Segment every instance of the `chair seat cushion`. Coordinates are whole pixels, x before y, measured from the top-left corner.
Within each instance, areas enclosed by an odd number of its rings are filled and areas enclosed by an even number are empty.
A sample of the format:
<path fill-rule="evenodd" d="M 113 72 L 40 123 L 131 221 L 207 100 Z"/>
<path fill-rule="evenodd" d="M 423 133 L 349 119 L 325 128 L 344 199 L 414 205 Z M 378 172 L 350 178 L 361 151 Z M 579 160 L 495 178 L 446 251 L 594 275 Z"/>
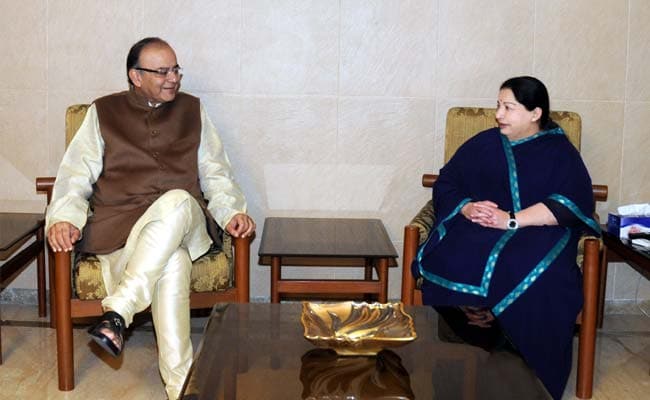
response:
<path fill-rule="evenodd" d="M 232 287 L 232 268 L 228 256 L 222 251 L 217 252 L 210 252 L 200 257 L 193 262 L 191 274 L 190 286 L 191 292 L 206 292 L 224 290 Z M 101 268 L 100 263 L 97 257 L 93 255 L 86 255 L 75 261 L 74 266 L 73 281 L 76 297 L 82 300 L 92 300 L 103 299 L 107 295 L 101 272 Z"/>

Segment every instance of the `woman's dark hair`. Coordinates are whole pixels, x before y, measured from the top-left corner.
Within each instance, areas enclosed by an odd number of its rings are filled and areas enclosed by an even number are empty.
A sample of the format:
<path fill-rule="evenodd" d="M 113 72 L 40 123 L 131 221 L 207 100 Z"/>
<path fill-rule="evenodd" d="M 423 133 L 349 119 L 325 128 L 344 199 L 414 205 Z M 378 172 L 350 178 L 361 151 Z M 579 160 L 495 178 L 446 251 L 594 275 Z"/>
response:
<path fill-rule="evenodd" d="M 538 106 L 542 112 L 539 122 L 540 129 L 550 129 L 556 125 L 549 117 L 550 102 L 548 92 L 544 84 L 539 79 L 529 76 L 521 76 L 508 79 L 501 85 L 500 89 L 509 89 L 513 92 L 514 96 L 518 102 L 525 106 L 528 111 L 532 111 Z"/>
<path fill-rule="evenodd" d="M 157 37 L 148 37 L 139 41 L 132 46 L 127 56 L 126 62 L 126 66 L 127 78 L 130 86 L 133 86 L 133 83 L 128 75 L 129 70 L 133 68 L 138 67 L 139 58 L 142 51 L 145 47 L 151 44 L 161 44 L 169 46 L 167 42 Z"/>

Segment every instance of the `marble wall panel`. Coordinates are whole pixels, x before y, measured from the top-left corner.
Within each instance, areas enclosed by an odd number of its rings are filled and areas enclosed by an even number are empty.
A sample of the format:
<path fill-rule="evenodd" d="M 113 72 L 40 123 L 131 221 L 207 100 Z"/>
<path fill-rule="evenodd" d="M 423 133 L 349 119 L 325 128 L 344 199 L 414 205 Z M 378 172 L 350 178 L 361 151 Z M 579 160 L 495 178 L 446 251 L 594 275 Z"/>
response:
<path fill-rule="evenodd" d="M 647 62 L 650 58 L 650 24 L 650 3 L 645 0 L 630 0 L 629 5 L 630 14 L 629 17 L 630 23 L 629 27 L 627 68 L 628 68 L 626 87 L 626 99 L 636 101 L 650 101 L 650 68 L 647 67 Z"/>
<path fill-rule="evenodd" d="M 236 141 L 240 157 L 254 184 L 250 189 L 256 192 L 259 199 L 264 203 L 258 204 L 263 211 L 298 209 L 296 210 L 317 209 L 324 202 L 336 203 L 334 197 L 327 191 L 335 180 L 334 176 L 326 173 L 332 165 L 336 170 L 337 127 L 336 112 L 337 108 L 336 99 L 329 97 L 255 97 L 241 98 L 241 119 L 238 137 Z M 296 171 L 297 166 L 305 166 L 301 171 Z M 328 184 L 321 180 L 328 179 L 332 181 Z M 330 210 L 333 205 L 324 208 Z"/>
<path fill-rule="evenodd" d="M 101 1 L 60 0 L 48 2 L 48 49 L 48 87 L 52 90 L 97 90 L 109 92 L 128 89 L 125 64 L 128 50 L 140 37 L 142 16 L 142 2 L 134 2 L 129 0 Z"/>
<path fill-rule="evenodd" d="M 242 92 L 249 94 L 335 94 L 337 90 L 339 41 L 338 36 L 339 15 L 338 1 L 328 0 L 243 0 L 242 21 L 243 19 L 241 66 Z"/>
<path fill-rule="evenodd" d="M 11 204 L 10 211 L 21 211 L 15 208 L 21 201 L 26 200 L 41 203 L 35 192 L 34 179 L 41 171 L 45 171 L 47 166 L 47 145 L 40 145 L 47 143 L 46 124 L 46 92 L 42 90 L 25 90 L 4 90 L 0 92 L 0 157 L 0 168 L 3 185 L 0 185 L 0 200 L 4 201 L 6 206 Z"/>
<path fill-rule="evenodd" d="M 550 0 L 536 3 L 535 24 L 535 36 L 532 44 L 535 49 L 535 59 L 534 72 L 545 82 L 556 99 L 623 100 L 625 88 L 627 21 L 627 2 L 607 0 L 577 0 L 568 2 L 563 0 Z"/>
<path fill-rule="evenodd" d="M 422 149 L 431 148 L 431 144 L 424 142 L 431 134 L 433 130 L 434 110 L 434 101 L 426 100 L 399 98 L 359 98 L 343 97 L 339 103 L 339 150 L 341 157 L 340 162 L 379 165 L 385 164 L 398 166 L 414 158 L 419 160 L 425 155 Z"/>
<path fill-rule="evenodd" d="M 395 0 L 383 1 L 363 0 L 342 0 L 341 5 L 340 42 L 340 92 L 342 95 L 431 97 L 434 92 L 433 82 L 436 66 L 435 58 L 436 44 L 436 0 Z"/>
<path fill-rule="evenodd" d="M 620 171 L 623 136 L 623 128 L 624 108 L 623 103 L 617 102 L 552 101 L 552 108 L 560 110 L 574 111 L 581 115 L 582 121 L 581 152 L 582 157 L 589 171 L 594 184 L 603 184 L 608 186 L 608 201 L 599 203 L 596 207 L 602 221 L 606 221 L 607 211 L 619 206 L 620 199 Z"/>
<path fill-rule="evenodd" d="M 384 99 L 378 98 L 344 97 L 339 101 L 339 130 L 338 149 L 341 164 L 348 170 L 342 178 L 344 185 L 340 194 L 340 206 L 344 209 L 353 209 L 373 211 L 381 213 L 391 237 L 401 239 L 403 226 L 411 219 L 423 204 L 421 200 L 427 197 L 421 190 L 421 175 L 427 171 L 433 146 L 434 102 L 430 100 L 399 98 Z"/>
<path fill-rule="evenodd" d="M 235 95 L 225 95 L 214 93 L 193 93 L 199 96 L 212 122 L 219 133 L 225 150 L 230 161 L 235 180 L 241 188 L 247 200 L 247 211 L 260 227 L 265 215 L 266 207 L 266 195 L 263 177 L 259 170 L 258 155 L 248 148 L 246 138 L 241 134 L 242 100 L 241 96 Z"/>
<path fill-rule="evenodd" d="M 622 153 L 622 167 L 620 176 L 621 186 L 621 195 L 620 204 L 626 204 L 644 202 L 650 202 L 650 165 L 648 161 L 650 150 L 650 102 L 645 102 L 641 103 L 627 103 L 625 110 L 625 120 L 624 137 Z"/>
<path fill-rule="evenodd" d="M 0 89 L 44 89 L 46 85 L 47 73 L 46 29 L 47 23 L 46 0 L 28 0 L 18 2 L 6 1 L 2 3 L 0 17 L 0 55 L 0 67 L 3 77 L 0 81 Z"/>
<path fill-rule="evenodd" d="M 534 2 L 515 0 L 492 2 L 486 2 L 478 0 L 440 0 L 439 23 L 439 44 L 437 61 L 441 68 L 436 82 L 441 98 L 456 97 L 479 97 L 496 98 L 495 91 L 503 81 L 513 76 L 528 75 L 533 71 Z"/>
<path fill-rule="evenodd" d="M 65 115 L 67 107 L 76 104 L 88 104 L 97 98 L 108 94 L 108 92 L 102 91 L 68 90 L 57 91 L 51 89 L 47 94 L 47 139 L 48 145 L 47 166 L 41 171 L 39 171 L 39 176 L 55 176 L 65 151 Z"/>
<path fill-rule="evenodd" d="M 189 91 L 199 90 L 231 93 L 240 91 L 241 53 L 241 41 L 242 9 L 240 0 L 213 1 L 209 0 L 185 0 L 181 1 L 171 0 L 144 0 L 145 17 L 143 21 L 143 36 L 158 36 L 168 41 L 176 51 L 179 64 L 184 68 L 183 89 Z"/>

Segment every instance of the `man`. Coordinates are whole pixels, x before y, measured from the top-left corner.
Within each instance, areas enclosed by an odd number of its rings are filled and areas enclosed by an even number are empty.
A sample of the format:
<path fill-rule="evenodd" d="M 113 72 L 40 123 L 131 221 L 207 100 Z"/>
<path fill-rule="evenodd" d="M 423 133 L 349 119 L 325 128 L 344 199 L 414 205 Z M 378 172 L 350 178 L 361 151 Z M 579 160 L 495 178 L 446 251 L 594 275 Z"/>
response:
<path fill-rule="evenodd" d="M 189 309 L 189 283 L 192 261 L 221 243 L 220 226 L 235 237 L 249 236 L 255 231 L 255 223 L 246 213 L 246 202 L 240 189 L 233 179 L 229 162 L 215 128 L 197 98 L 179 91 L 182 74 L 174 50 L 160 38 L 146 38 L 133 45 L 127 57 L 127 75 L 131 90 L 99 98 L 89 108 L 85 118 L 64 156 L 55 182 L 52 201 L 47 211 L 46 226 L 48 240 L 53 250 L 96 254 L 102 266 L 102 274 L 108 295 L 102 302 L 104 313 L 98 324 L 89 330 L 92 339 L 112 355 L 118 357 L 123 349 L 123 331 L 132 321 L 134 314 L 151 306 L 159 351 L 159 366 L 169 399 L 177 398 L 190 365 L 193 353 L 190 338 Z"/>

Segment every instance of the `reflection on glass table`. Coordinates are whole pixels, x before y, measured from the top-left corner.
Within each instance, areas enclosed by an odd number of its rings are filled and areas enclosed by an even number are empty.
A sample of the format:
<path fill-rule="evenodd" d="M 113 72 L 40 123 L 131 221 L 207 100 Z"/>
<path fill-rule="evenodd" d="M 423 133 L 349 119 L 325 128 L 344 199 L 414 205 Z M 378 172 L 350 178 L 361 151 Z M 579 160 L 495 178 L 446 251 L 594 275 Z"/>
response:
<path fill-rule="evenodd" d="M 430 307 L 405 307 L 404 311 L 413 317 L 417 339 L 398 347 L 381 351 L 375 356 L 339 356 L 334 350 L 318 348 L 305 338 L 301 321 L 302 305 L 298 303 L 252 304 L 217 304 L 209 319 L 182 394 L 182 399 L 230 399 L 281 400 L 305 399 L 318 400 L 414 399 L 451 399 L 455 400 L 490 399 L 549 399 L 548 395 L 535 376 L 515 353 L 503 352 L 489 353 L 477 347 L 441 341 L 438 336 L 437 313 Z"/>

